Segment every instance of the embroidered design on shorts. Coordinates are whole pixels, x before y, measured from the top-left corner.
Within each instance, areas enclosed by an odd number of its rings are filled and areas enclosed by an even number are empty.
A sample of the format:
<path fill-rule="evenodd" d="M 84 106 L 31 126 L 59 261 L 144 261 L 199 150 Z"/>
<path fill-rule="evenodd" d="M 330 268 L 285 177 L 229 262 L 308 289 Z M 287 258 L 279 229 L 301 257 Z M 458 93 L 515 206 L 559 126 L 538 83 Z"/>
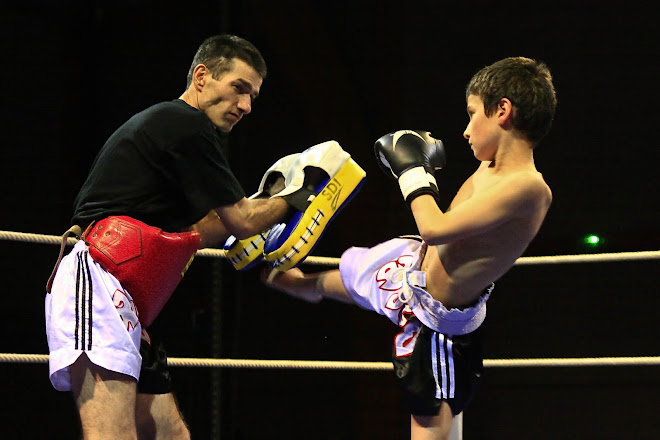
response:
<path fill-rule="evenodd" d="M 410 356 L 413 352 L 422 325 L 419 320 L 415 319 L 413 313 L 403 311 L 400 324 L 401 328 L 401 332 L 395 335 L 394 342 L 395 356 L 399 358 Z"/>
<path fill-rule="evenodd" d="M 127 331 L 130 332 L 136 330 L 139 323 L 139 314 L 133 300 L 121 289 L 116 289 L 111 296 L 116 310 Z"/>
<path fill-rule="evenodd" d="M 403 307 L 410 300 L 410 296 L 405 288 L 408 284 L 404 281 L 406 271 L 414 262 L 415 257 L 412 255 L 402 255 L 397 258 L 384 264 L 376 273 L 376 282 L 380 291 L 392 292 L 385 304 L 386 309 L 397 310 Z"/>

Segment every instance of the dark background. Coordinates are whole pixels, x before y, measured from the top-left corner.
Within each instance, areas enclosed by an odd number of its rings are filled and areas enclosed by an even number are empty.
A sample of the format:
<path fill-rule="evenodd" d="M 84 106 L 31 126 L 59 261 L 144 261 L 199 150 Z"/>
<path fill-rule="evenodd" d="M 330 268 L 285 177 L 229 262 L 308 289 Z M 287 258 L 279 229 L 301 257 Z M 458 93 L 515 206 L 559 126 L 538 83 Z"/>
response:
<path fill-rule="evenodd" d="M 229 156 L 238 177 L 249 195 L 256 189 L 263 173 L 277 158 L 329 139 L 336 139 L 368 173 L 364 187 L 328 228 L 313 255 L 337 257 L 350 245 L 368 246 L 396 235 L 415 233 L 414 223 L 394 182 L 382 176 L 371 153 L 374 140 L 390 131 L 403 128 L 431 130 L 446 143 L 449 164 L 437 177 L 446 203 L 478 165 L 462 136 L 466 123 L 464 87 L 474 71 L 503 57 L 521 55 L 547 61 L 552 71 L 559 100 L 554 129 L 535 153 L 536 164 L 553 190 L 554 200 L 546 222 L 525 256 L 660 250 L 658 194 L 658 79 L 660 75 L 655 14 L 630 2 L 605 6 L 548 7 L 492 2 L 486 5 L 452 5 L 436 1 L 313 2 L 295 1 L 209 1 L 171 3 L 136 1 L 32 2 L 2 7 L 0 26 L 3 62 L 0 230 L 57 235 L 68 229 L 72 203 L 94 157 L 106 138 L 131 115 L 154 103 L 180 96 L 194 51 L 205 37 L 222 32 L 238 33 L 258 45 L 269 65 L 269 74 L 252 114 L 236 127 L 230 138 Z M 339 303 L 305 304 L 263 287 L 255 278 L 257 272 L 237 273 L 221 259 L 198 258 L 156 324 L 166 335 L 169 356 L 276 359 L 388 361 L 396 327 L 381 316 Z M 656 356 L 659 350 L 657 261 L 516 266 L 499 281 L 489 306 L 486 358 L 629 356 Z M 174 368 L 175 390 L 195 438 L 407 439 L 409 420 L 391 373 L 301 370 Z M 487 369 L 483 387 L 464 415 L 464 439 L 658 439 L 660 378 L 658 367 L 631 367 Z M 48 353 L 43 321 L 43 287 L 58 253 L 56 246 L 5 241 L 0 243 L 3 304 L 0 353 Z M 28 365 L 0 364 L 0 436 L 4 439 L 72 439 L 80 432 L 71 396 L 51 388 L 45 364 Z M 605 241 L 594 249 L 581 242 L 587 233 L 598 233 Z"/>

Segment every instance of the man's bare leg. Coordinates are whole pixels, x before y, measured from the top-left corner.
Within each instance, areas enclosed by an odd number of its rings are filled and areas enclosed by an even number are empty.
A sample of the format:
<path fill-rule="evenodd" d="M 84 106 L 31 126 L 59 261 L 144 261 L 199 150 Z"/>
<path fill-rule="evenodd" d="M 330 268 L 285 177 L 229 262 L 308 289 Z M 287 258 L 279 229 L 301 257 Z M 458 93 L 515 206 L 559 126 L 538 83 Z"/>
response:
<path fill-rule="evenodd" d="M 162 394 L 152 394 L 138 393 L 136 403 L 136 416 L 138 432 L 138 438 L 141 440 L 190 440 L 190 433 L 177 406 L 176 401 L 172 393 Z"/>
<path fill-rule="evenodd" d="M 449 438 L 454 417 L 448 403 L 442 402 L 440 413 L 436 416 L 411 416 L 411 440 L 448 440 Z"/>
<path fill-rule="evenodd" d="M 80 416 L 83 437 L 85 440 L 116 439 L 137 440 L 137 434 L 135 420 L 136 380 L 130 376 L 107 370 L 92 363 L 86 354 L 82 354 L 69 368 L 72 382 L 72 391 Z"/>

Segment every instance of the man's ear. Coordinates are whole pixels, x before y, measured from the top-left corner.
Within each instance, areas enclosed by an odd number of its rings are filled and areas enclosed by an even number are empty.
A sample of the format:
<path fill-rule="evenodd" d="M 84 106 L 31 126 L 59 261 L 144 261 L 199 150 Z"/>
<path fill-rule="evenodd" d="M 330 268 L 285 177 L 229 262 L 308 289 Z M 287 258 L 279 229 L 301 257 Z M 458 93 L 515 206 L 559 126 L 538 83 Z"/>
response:
<path fill-rule="evenodd" d="M 198 64 L 193 71 L 192 81 L 195 87 L 199 90 L 204 86 L 205 76 L 209 71 L 207 67 L 203 64 Z"/>
<path fill-rule="evenodd" d="M 500 125 L 510 124 L 514 113 L 514 108 L 512 102 L 507 98 L 502 98 L 499 102 L 497 107 L 496 114 L 498 118 Z"/>

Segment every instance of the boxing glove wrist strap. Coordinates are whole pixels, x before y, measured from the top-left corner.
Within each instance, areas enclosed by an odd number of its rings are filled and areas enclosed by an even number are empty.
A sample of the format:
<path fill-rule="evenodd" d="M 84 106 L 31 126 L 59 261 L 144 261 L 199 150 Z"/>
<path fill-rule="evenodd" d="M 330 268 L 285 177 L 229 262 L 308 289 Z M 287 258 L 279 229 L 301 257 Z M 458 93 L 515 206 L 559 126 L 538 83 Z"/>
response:
<path fill-rule="evenodd" d="M 427 172 L 423 166 L 419 166 L 404 172 L 398 179 L 399 185 L 403 196 L 406 201 L 409 202 L 408 197 L 412 194 L 420 195 L 424 193 L 429 193 L 435 196 L 437 192 L 437 184 L 434 176 Z"/>

